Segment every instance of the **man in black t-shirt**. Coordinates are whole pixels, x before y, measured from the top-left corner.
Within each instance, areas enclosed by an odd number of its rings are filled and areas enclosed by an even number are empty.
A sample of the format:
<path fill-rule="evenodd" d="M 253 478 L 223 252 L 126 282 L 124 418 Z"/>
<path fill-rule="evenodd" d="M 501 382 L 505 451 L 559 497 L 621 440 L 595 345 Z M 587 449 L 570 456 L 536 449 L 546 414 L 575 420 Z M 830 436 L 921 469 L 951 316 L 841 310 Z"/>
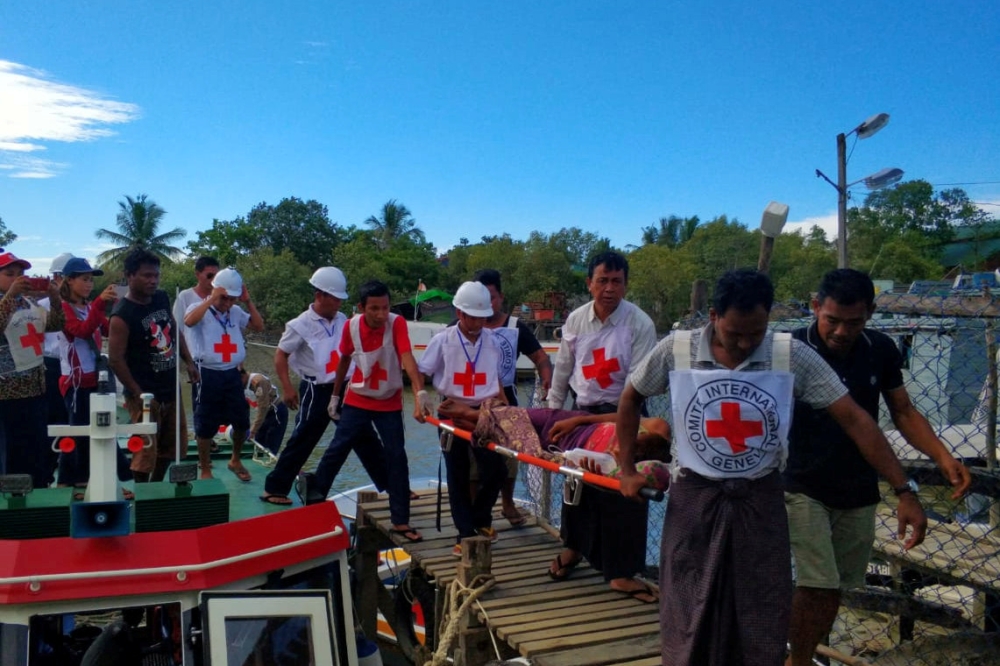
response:
<path fill-rule="evenodd" d="M 110 367 L 123 387 L 126 406 L 134 423 L 142 419 L 142 393 L 152 393 L 151 418 L 157 425 L 157 434 L 151 437 L 152 445 L 133 454 L 131 468 L 137 481 L 161 481 L 179 446 L 182 458 L 186 456 L 187 432 L 183 403 L 176 398 L 176 377 L 178 352 L 185 363 L 189 379 L 193 382 L 198 381 L 198 372 L 172 314 L 168 295 L 158 288 L 160 276 L 160 259 L 146 250 L 138 249 L 129 253 L 124 260 L 124 271 L 129 290 L 126 296 L 117 303 L 109 318 L 108 354 Z M 176 409 L 180 414 L 180 427 L 176 428 Z"/>
<path fill-rule="evenodd" d="M 866 462 L 852 440 L 824 410 L 815 410 L 803 403 L 796 403 L 789 441 L 789 455 L 784 475 L 785 497 L 796 576 L 789 639 L 791 647 L 790 666 L 808 666 L 819 642 L 829 633 L 839 608 L 841 590 L 862 586 L 874 537 L 875 506 L 881 499 L 876 471 Z M 817 320 L 809 327 L 797 330 L 792 335 L 813 347 L 839 375 L 853 399 L 877 421 L 880 395 L 884 398 L 889 414 L 901 434 L 913 447 L 931 458 L 955 488 L 953 498 L 961 497 L 971 484 L 968 470 L 952 456 L 912 404 L 903 383 L 901 354 L 890 336 L 864 327 L 874 310 L 874 287 L 868 276 L 850 268 L 827 272 L 811 305 Z M 893 490 L 898 495 L 918 490 L 912 481 Z"/>

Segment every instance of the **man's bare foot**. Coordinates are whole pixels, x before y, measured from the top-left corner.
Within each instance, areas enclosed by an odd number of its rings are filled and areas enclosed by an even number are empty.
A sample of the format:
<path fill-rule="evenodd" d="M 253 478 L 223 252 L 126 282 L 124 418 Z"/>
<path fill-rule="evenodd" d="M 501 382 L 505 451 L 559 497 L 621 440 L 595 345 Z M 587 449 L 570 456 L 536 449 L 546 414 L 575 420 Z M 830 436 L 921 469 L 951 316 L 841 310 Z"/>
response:
<path fill-rule="evenodd" d="M 211 465 L 199 465 L 199 479 L 202 480 L 210 479 L 214 478 L 212 473 L 212 469 Z"/>

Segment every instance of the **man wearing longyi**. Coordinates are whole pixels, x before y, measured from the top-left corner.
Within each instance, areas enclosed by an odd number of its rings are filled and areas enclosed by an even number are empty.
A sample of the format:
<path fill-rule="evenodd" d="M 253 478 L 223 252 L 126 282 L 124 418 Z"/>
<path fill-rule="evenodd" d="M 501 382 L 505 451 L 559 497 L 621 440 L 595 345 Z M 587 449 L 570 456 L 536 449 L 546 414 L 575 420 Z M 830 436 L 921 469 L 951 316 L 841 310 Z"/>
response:
<path fill-rule="evenodd" d="M 789 534 L 780 473 L 788 448 L 787 437 L 794 398 L 828 412 L 857 445 L 865 459 L 894 487 L 907 483 L 904 471 L 874 419 L 851 399 L 837 374 L 808 346 L 786 334 L 772 334 L 767 330 L 774 289 L 766 275 L 751 269 L 726 272 L 716 284 L 708 326 L 699 331 L 676 331 L 660 342 L 631 373 L 619 405 L 617 425 L 622 466 L 622 495 L 635 498 L 646 480 L 633 469 L 632 462 L 641 406 L 646 397 L 669 392 L 673 411 L 676 473 L 662 531 L 660 564 L 662 663 L 666 666 L 779 666 L 784 661 L 792 592 Z M 915 495 L 902 495 L 897 511 L 900 538 L 908 534 L 904 547 L 911 548 L 923 540 L 927 520 Z"/>

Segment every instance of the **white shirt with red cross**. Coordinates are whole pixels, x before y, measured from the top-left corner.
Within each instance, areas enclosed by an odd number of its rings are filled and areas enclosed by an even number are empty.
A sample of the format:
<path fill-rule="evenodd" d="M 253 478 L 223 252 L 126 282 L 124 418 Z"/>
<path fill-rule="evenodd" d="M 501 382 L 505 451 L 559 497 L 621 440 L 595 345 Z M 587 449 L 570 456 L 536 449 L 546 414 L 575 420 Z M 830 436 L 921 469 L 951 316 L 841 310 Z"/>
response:
<path fill-rule="evenodd" d="M 45 310 L 35 304 L 18 310 L 12 314 L 4 332 L 16 372 L 24 372 L 39 366 L 43 363 L 43 357 L 45 336 L 46 314 Z"/>
<path fill-rule="evenodd" d="M 364 315 L 356 315 L 349 321 L 348 329 L 353 345 L 352 359 L 355 365 L 348 388 L 354 393 L 374 399 L 384 399 L 392 396 L 403 387 L 400 359 L 393 343 L 393 325 L 398 315 L 390 313 L 388 321 L 385 325 L 381 345 L 374 350 L 364 351 L 361 336 L 361 321 Z"/>
<path fill-rule="evenodd" d="M 237 367 L 247 357 L 243 332 L 250 320 L 250 315 L 239 307 L 234 305 L 224 314 L 210 308 L 198 323 L 189 328 L 185 339 L 190 347 L 189 351 L 201 367 L 216 370 L 229 370 Z M 187 313 L 197 308 L 200 304 L 194 304 L 189 307 Z"/>
<path fill-rule="evenodd" d="M 483 328 L 476 342 L 470 342 L 460 331 L 457 325 L 450 326 L 436 334 L 429 342 L 425 352 L 418 363 L 419 372 L 432 377 L 432 383 L 442 398 L 450 398 L 465 405 L 476 406 L 500 393 L 501 351 L 492 330 Z"/>
<path fill-rule="evenodd" d="M 294 319 L 287 322 L 284 332 L 277 347 L 289 355 L 289 366 L 296 374 L 310 381 L 320 384 L 332 383 L 336 377 L 336 370 L 340 360 L 339 346 L 347 319 L 343 313 L 338 312 L 331 321 L 314 313 L 311 304 L 308 309 Z"/>

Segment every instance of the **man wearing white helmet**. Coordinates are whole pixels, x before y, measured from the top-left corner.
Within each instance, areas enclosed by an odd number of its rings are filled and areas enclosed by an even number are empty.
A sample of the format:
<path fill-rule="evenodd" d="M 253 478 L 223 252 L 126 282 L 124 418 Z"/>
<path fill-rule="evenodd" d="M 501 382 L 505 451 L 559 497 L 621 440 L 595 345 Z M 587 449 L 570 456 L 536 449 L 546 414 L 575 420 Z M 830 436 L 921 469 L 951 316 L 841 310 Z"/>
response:
<path fill-rule="evenodd" d="M 267 475 L 261 500 L 275 505 L 289 505 L 293 502 L 288 496 L 296 478 L 331 421 L 327 408 L 332 395 L 340 356 L 339 347 L 347 317 L 339 311 L 343 300 L 348 297 L 346 279 L 341 269 L 329 266 L 316 269 L 309 282 L 315 288 L 313 303 L 297 317 L 287 322 L 275 354 L 275 370 L 281 384 L 283 400 L 290 410 L 298 409 L 293 432 L 281 452 L 273 470 Z M 377 454 L 375 447 L 359 447 L 355 449 L 365 468 L 378 487 L 385 487 L 386 477 L 384 458 L 374 459 L 369 454 L 369 450 Z M 292 384 L 289 372 L 291 368 L 301 377 L 298 391 Z"/>
<path fill-rule="evenodd" d="M 459 287 L 453 300 L 458 316 L 458 323 L 439 332 L 431 339 L 418 365 L 421 372 L 432 377 L 432 382 L 441 397 L 448 398 L 471 407 L 477 407 L 488 399 L 497 398 L 505 402 L 502 380 L 502 353 L 493 331 L 485 327 L 486 319 L 493 314 L 490 291 L 481 282 L 465 282 Z M 481 535 L 496 541 L 496 530 L 492 526 L 492 510 L 506 475 L 506 465 L 500 455 L 481 447 L 471 447 L 479 469 L 479 487 L 474 498 L 465 489 L 469 488 L 470 470 L 469 443 L 456 437 L 444 453 L 446 463 L 450 505 L 458 537 L 452 554 L 461 557 L 461 539 Z"/>
<path fill-rule="evenodd" d="M 252 478 L 242 463 L 240 456 L 249 426 L 249 409 L 245 400 L 239 366 L 247 356 L 243 331 L 246 327 L 258 332 L 264 329 L 264 321 L 252 301 L 240 274 L 233 267 L 219 270 L 212 282 L 212 292 L 208 298 L 187 308 L 184 319 L 188 348 L 199 367 L 200 381 L 194 399 L 194 419 L 199 458 L 200 479 L 212 478 L 211 465 L 211 449 L 213 436 L 217 433 L 220 425 L 232 424 L 232 455 L 228 467 L 241 481 L 248 482 Z M 245 304 L 247 311 L 236 305 L 237 300 Z"/>

